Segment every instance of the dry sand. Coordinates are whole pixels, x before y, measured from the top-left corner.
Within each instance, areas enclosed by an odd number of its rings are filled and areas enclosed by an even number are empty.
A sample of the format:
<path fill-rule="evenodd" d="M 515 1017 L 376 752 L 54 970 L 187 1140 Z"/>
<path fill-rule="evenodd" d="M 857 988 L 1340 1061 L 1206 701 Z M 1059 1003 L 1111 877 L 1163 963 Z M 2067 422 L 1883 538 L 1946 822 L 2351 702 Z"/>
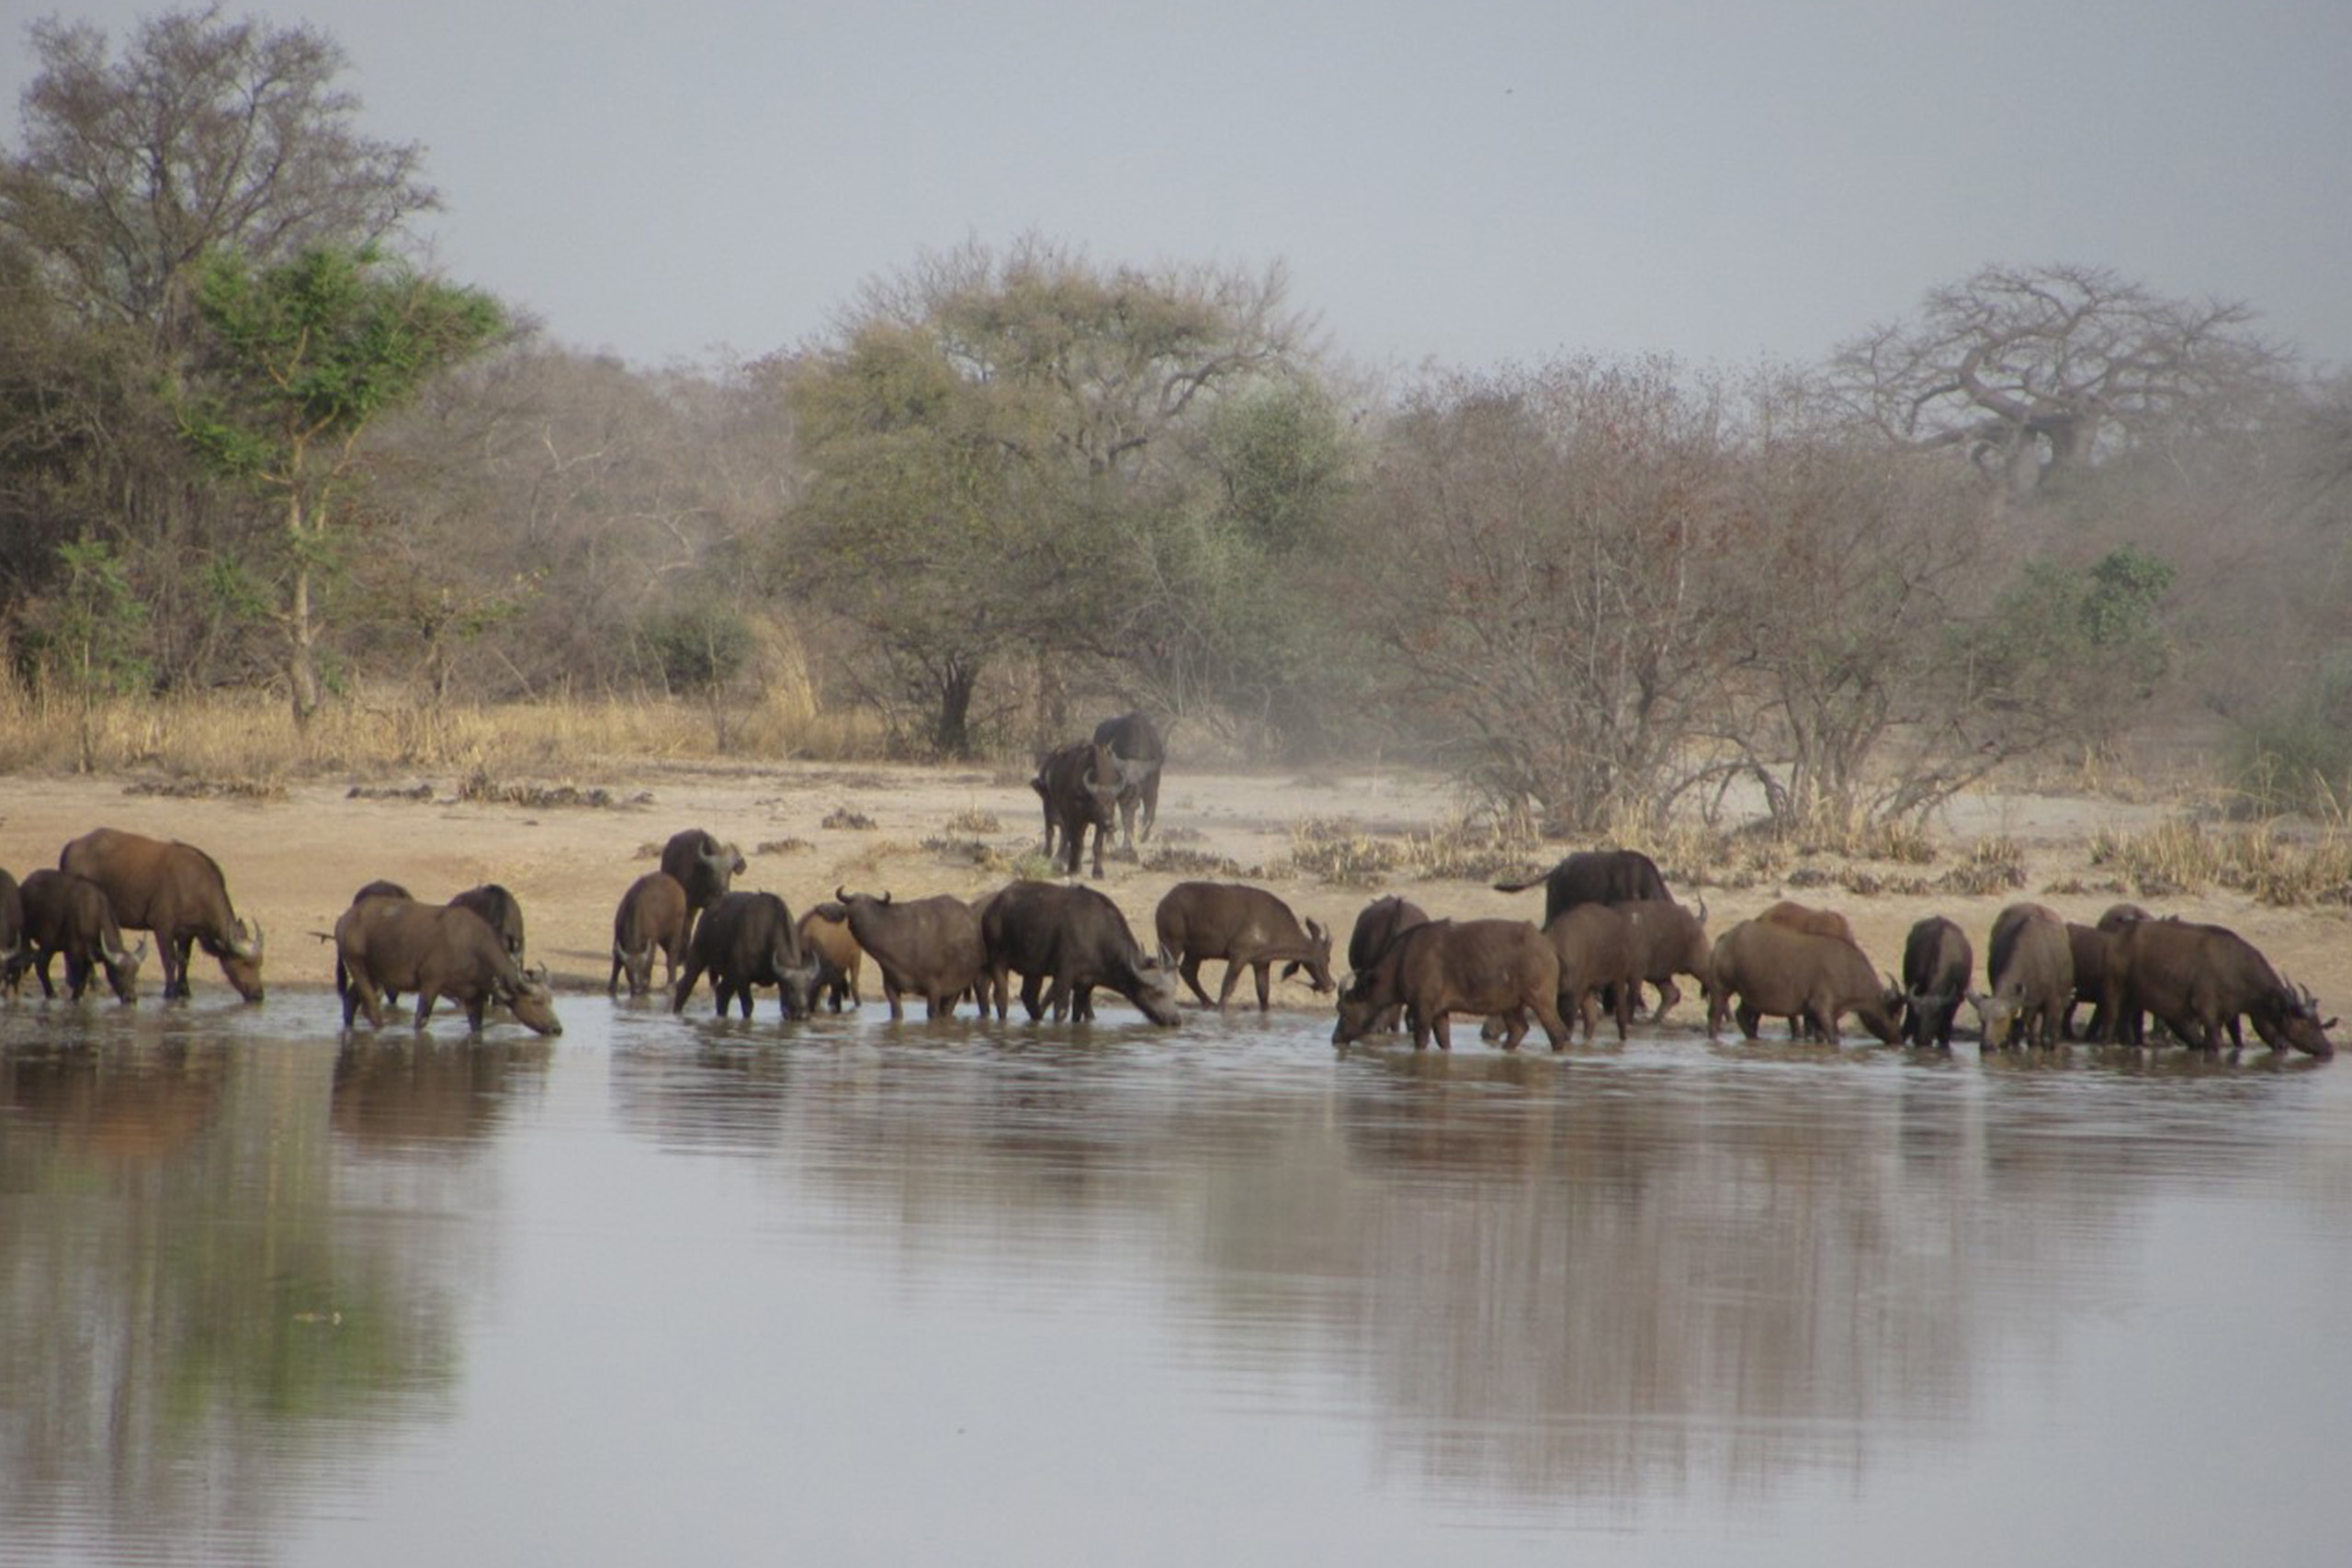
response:
<path fill-rule="evenodd" d="M 503 883 L 523 901 L 532 959 L 550 965 L 560 990 L 599 991 L 606 981 L 613 907 L 671 832 L 699 826 L 741 844 L 750 863 L 737 886 L 777 891 L 797 912 L 845 884 L 854 890 L 973 896 L 1008 880 L 1001 864 L 988 870 L 923 840 L 979 839 L 1009 859 L 1035 849 L 1042 820 L 1024 773 L 978 768 L 783 763 L 757 766 L 650 764 L 615 768 L 590 783 L 623 804 L 610 807 L 458 801 L 451 777 L 379 780 L 371 788 L 430 787 L 429 798 L 354 797 L 348 783 L 307 782 L 268 801 L 152 795 L 125 778 L 15 775 L 0 784 L 0 865 L 17 874 L 52 863 L 66 840 L 101 825 L 185 840 L 207 849 L 223 865 L 239 912 L 266 925 L 273 987 L 327 987 L 333 956 L 311 933 L 327 931 L 360 884 L 384 876 L 435 899 L 483 882 Z M 1148 942 L 1153 908 L 1171 885 L 1199 874 L 1193 856 L 1220 856 L 1337 933 L 1340 953 L 1357 910 L 1381 892 L 1401 892 L 1438 916 L 1541 916 L 1540 891 L 1507 895 L 1460 878 L 1345 888 L 1290 874 L 1294 826 L 1308 818 L 1340 819 L 1369 834 L 1428 831 L 1455 818 L 1459 804 L 1442 783 L 1410 773 L 1170 773 L 1162 790 L 1160 829 L 1138 863 L 1113 855 L 1099 884 Z M 2143 829 L 2162 815 L 2153 808 L 2083 798 L 2007 795 L 1958 801 L 1941 826 L 1957 846 L 1994 831 L 2018 840 L 2030 856 L 2027 889 L 2004 896 L 1858 897 L 1838 887 L 1677 888 L 1688 903 L 1702 896 L 1714 931 L 1784 896 L 1844 911 L 1881 969 L 1895 969 L 1908 926 L 1930 912 L 1957 919 L 1980 946 L 1998 908 L 2017 897 L 2036 897 L 2071 919 L 2090 919 L 2118 896 L 2046 894 L 2052 882 L 2101 880 L 2086 854 L 2099 828 Z M 2236 894 L 2213 891 L 2151 905 L 2237 928 L 2334 1012 L 2352 1012 L 2352 975 L 2345 964 L 2352 912 L 2339 907 L 2269 909 Z M 1329 1009 L 1297 979 L 1277 987 L 1276 1006 Z M 224 984 L 209 960 L 194 971 L 199 996 Z M 825 826 L 854 812 L 872 826 Z"/>

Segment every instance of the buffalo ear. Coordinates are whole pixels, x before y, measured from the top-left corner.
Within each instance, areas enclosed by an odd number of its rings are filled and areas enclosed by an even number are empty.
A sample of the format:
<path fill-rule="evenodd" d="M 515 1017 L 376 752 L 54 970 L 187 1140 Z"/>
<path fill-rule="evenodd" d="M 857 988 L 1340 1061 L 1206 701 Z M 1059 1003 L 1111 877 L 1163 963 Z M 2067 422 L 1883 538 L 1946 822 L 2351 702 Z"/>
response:
<path fill-rule="evenodd" d="M 2331 1030 L 2336 1026 L 2339 1021 L 2337 1018 L 2332 1017 L 2321 1023 L 2319 1027 L 2324 1031 Z"/>

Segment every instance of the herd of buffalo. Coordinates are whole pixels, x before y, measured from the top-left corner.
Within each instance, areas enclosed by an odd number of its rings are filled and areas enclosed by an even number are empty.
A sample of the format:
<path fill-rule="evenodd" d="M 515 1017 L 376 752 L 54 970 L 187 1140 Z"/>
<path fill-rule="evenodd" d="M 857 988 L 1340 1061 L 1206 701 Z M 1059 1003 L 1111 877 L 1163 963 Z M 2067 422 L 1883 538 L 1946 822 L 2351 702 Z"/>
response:
<path fill-rule="evenodd" d="M 2241 1046 L 2244 1022 L 2270 1048 L 2332 1057 L 2331 1018 L 2236 932 L 2118 905 L 2086 926 L 2030 902 L 2005 908 L 1989 930 L 1981 991 L 1970 937 L 1949 919 L 1928 917 L 1908 932 L 1899 982 L 1880 975 L 1839 914 L 1784 901 L 1709 940 L 1703 914 L 1676 901 L 1654 861 L 1635 851 L 1573 852 L 1544 876 L 1544 919 L 1437 919 L 1393 895 L 1363 908 L 1351 935 L 1344 988 L 1331 976 L 1332 933 L 1264 889 L 1239 883 L 1181 882 L 1159 901 L 1148 950 L 1112 899 L 1075 882 L 1017 881 L 972 901 L 947 895 L 901 900 L 842 889 L 796 919 L 781 897 L 730 886 L 747 864 L 738 850 L 700 828 L 670 838 L 658 867 L 629 885 L 615 910 L 608 992 L 650 993 L 657 954 L 672 1011 L 680 1011 L 707 975 L 719 1010 L 752 1015 L 755 989 L 774 987 L 787 1018 L 859 1004 L 868 958 L 893 1019 L 917 996 L 935 1019 L 967 1002 L 1004 1019 L 1015 975 L 1027 1015 L 1090 1019 L 1094 990 L 1115 992 L 1158 1025 L 1179 1022 L 1179 980 L 1203 1007 L 1227 1007 L 1246 971 L 1265 1010 L 1275 964 L 1338 999 L 1334 1045 L 1408 1026 L 1417 1047 L 1450 1048 L 1449 1017 L 1470 1015 L 1510 1050 L 1535 1026 L 1560 1050 L 1578 1020 L 1589 1041 L 1605 1007 L 1623 1040 L 1647 987 L 1656 987 L 1655 1022 L 1695 983 L 1713 1038 L 1730 1016 L 1750 1040 L 1767 1017 L 1833 1043 L 1849 1016 L 1880 1042 L 1949 1048 L 1961 1003 L 1972 1005 L 1986 1048 L 2057 1043 L 2087 1004 L 2084 1039 L 2144 1045 L 2150 1014 L 2182 1043 L 2205 1051 Z M 102 827 L 65 844 L 56 869 L 0 877 L 0 979 L 13 997 L 28 969 L 52 997 L 51 961 L 62 954 L 69 995 L 79 998 L 98 972 L 123 1002 L 132 1000 L 148 944 L 126 945 L 124 930 L 152 933 L 168 998 L 188 995 L 190 953 L 200 946 L 247 1001 L 262 998 L 263 931 L 236 917 L 220 867 L 197 847 Z M 479 1031 L 493 1001 L 535 1032 L 560 1032 L 547 972 L 526 965 L 520 902 L 494 884 L 431 904 L 386 881 L 361 886 L 331 933 L 345 1029 L 412 994 L 418 1028 L 447 996 Z M 1146 838 L 1156 818 L 1161 743 L 1142 715 L 1125 715 L 1046 758 L 1033 784 L 1044 805 L 1046 850 L 1074 879 L 1089 829 L 1100 874 L 1103 837 L 1121 818 L 1131 844 L 1139 807 Z M 1227 965 L 1213 1003 L 1199 973 L 1208 960 Z"/>

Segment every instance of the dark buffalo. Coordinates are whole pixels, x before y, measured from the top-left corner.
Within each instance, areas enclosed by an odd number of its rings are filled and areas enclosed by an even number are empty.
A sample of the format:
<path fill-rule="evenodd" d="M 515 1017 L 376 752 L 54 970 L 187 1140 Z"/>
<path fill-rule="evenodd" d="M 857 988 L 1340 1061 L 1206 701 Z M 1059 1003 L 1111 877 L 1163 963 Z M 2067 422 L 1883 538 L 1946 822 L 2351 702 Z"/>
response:
<path fill-rule="evenodd" d="M 698 978 L 707 971 L 711 976 L 718 1015 L 724 1017 L 731 1001 L 739 1001 L 742 1018 L 752 1017 L 755 987 L 776 986 L 781 1010 L 786 1018 L 806 1018 L 813 1012 L 819 968 L 816 959 L 802 947 L 797 925 L 785 901 L 774 893 L 731 891 L 721 896 L 703 912 L 689 941 L 686 962 L 672 993 L 672 1012 L 681 1012 Z"/>
<path fill-rule="evenodd" d="M 968 904 L 948 894 L 898 903 L 888 895 L 853 895 L 837 887 L 835 901 L 859 946 L 876 961 L 892 1020 L 902 1018 L 901 994 L 924 997 L 931 1019 L 952 1016 L 958 1000 L 979 986 L 988 965 L 978 917 Z"/>
<path fill-rule="evenodd" d="M 68 996 L 78 1000 L 85 993 L 93 969 L 102 969 L 119 1001 L 129 1005 L 136 999 L 138 972 L 147 953 L 145 942 L 135 951 L 125 948 L 117 917 L 103 891 L 85 877 L 47 869 L 29 874 L 20 887 L 24 942 L 45 998 L 55 996 L 49 967 L 54 955 L 63 953 Z"/>
<path fill-rule="evenodd" d="M 12 997 L 17 990 L 21 976 L 31 957 L 31 949 L 26 940 L 24 912 L 19 884 L 12 874 L 0 868 L 0 990 Z"/>
<path fill-rule="evenodd" d="M 1860 949 L 1849 942 L 1752 919 L 1735 926 L 1717 941 L 1710 956 L 1708 1035 L 1717 1037 L 1724 1016 L 1735 1012 L 1744 1037 L 1753 1040 L 1762 1016 L 1791 1019 L 1792 1035 L 1802 1033 L 1809 1022 L 1832 1044 L 1839 1043 L 1838 1021 L 1849 1012 L 1883 1044 L 1899 1040 L 1903 992 L 1881 981 Z"/>
<path fill-rule="evenodd" d="M 1178 884 L 1163 897 L 1155 909 L 1155 931 L 1161 951 L 1177 961 L 1182 978 L 1204 1008 L 1212 1004 L 1199 980 L 1199 964 L 1207 960 L 1222 960 L 1227 966 L 1215 1006 L 1223 1010 L 1244 970 L 1252 972 L 1261 1012 L 1269 1010 L 1272 964 L 1284 962 L 1284 978 L 1304 968 L 1314 991 L 1327 995 L 1338 989 L 1330 973 L 1331 932 L 1311 919 L 1303 925 L 1289 906 L 1271 892 L 1247 885 L 1193 881 Z"/>
<path fill-rule="evenodd" d="M 1953 1024 L 1961 1001 L 1969 989 L 1973 969 L 1973 951 L 1962 927 L 1944 917 L 1928 917 L 1916 923 L 1906 937 L 1902 973 L 1905 990 L 1903 1037 L 1913 1045 L 1950 1048 Z"/>
<path fill-rule="evenodd" d="M 1450 1050 L 1449 1016 L 1456 1011 L 1504 1019 L 1503 1049 L 1516 1051 L 1533 1016 L 1555 1051 L 1565 1049 L 1569 1035 L 1558 1011 L 1559 958 L 1551 942 L 1530 922 L 1504 919 L 1425 921 L 1401 931 L 1369 969 L 1355 974 L 1339 1000 L 1333 1043 L 1340 1047 L 1372 1032 L 1386 1010 L 1401 1005 L 1411 1021 L 1416 1049 L 1425 1049 L 1433 1036 L 1441 1049 Z"/>
<path fill-rule="evenodd" d="M 499 936 L 509 951 L 520 963 L 525 957 L 525 923 L 519 901 L 509 890 L 498 884 L 485 884 L 461 892 L 448 899 L 449 907 L 469 908 L 484 919 Z"/>
<path fill-rule="evenodd" d="M 2111 952 L 2105 1000 L 2110 1021 L 2138 1012 L 2154 1013 L 2180 1040 L 2199 1050 L 2216 1051 L 2222 1034 L 2242 1016 L 2251 1021 L 2260 1038 L 2275 1051 L 2290 1047 L 2325 1059 L 2335 1054 L 2327 1033 L 2336 1020 L 2322 1020 L 2316 1000 L 2306 988 L 2289 985 L 2253 944 L 2227 928 L 2167 919 L 2128 923 Z"/>
<path fill-rule="evenodd" d="M 1360 912 L 1352 929 L 1348 951 L 1351 976 L 1369 972 L 1390 943 L 1406 930 L 1427 922 L 1429 917 L 1419 906 L 1392 894 L 1374 901 Z M 1380 1032 L 1392 1032 L 1399 1026 L 1404 1011 L 1401 1004 L 1387 1009 L 1373 1026 Z"/>
<path fill-rule="evenodd" d="M 700 829 L 689 829 L 673 835 L 663 846 L 658 868 L 678 881 L 687 896 L 687 940 L 699 913 L 729 891 L 733 877 L 745 872 L 748 863 L 738 848 Z"/>
<path fill-rule="evenodd" d="M 1631 967 L 1636 983 L 1656 986 L 1659 997 L 1649 1021 L 1658 1023 L 1682 996 L 1674 977 L 1685 975 L 1693 980 L 1702 998 L 1706 988 L 1711 948 L 1706 932 L 1704 904 L 1696 913 L 1670 900 L 1644 899 L 1611 905 L 1627 918 Z"/>
<path fill-rule="evenodd" d="M 1578 904 L 1546 924 L 1543 932 L 1558 954 L 1560 965 L 1557 997 L 1562 1018 L 1572 1021 L 1580 1016 L 1587 1043 L 1592 1042 L 1597 1031 L 1596 999 L 1607 994 L 1619 1041 L 1623 1042 L 1630 1027 L 1636 992 L 1630 920 L 1617 905 Z"/>
<path fill-rule="evenodd" d="M 820 973 L 818 989 L 834 1013 L 863 1004 L 860 985 L 864 954 L 847 923 L 846 911 L 836 905 L 821 904 L 801 915 L 797 930 L 804 947 L 817 959 Z"/>
<path fill-rule="evenodd" d="M 2079 1038 L 2101 1041 L 2114 1035 L 2133 1045 L 2143 1043 L 2143 1016 L 2136 1012 L 2109 1028 L 2105 1007 L 2107 978 L 2114 948 L 2124 927 L 2154 917 L 2136 904 L 2121 903 L 2110 907 L 2092 927 L 2071 921 L 2067 925 L 2074 971 L 2073 995 L 2060 1019 L 2063 1036 L 2077 1039 L 2073 1019 L 2077 1006 L 2090 1005 L 2091 1015 Z"/>
<path fill-rule="evenodd" d="M 2064 919 L 2053 911 L 2040 904 L 2021 903 L 2006 907 L 1996 917 L 1990 933 L 1987 964 L 1988 993 L 1969 998 L 1980 1017 L 1984 1047 L 1993 1049 L 2030 1043 L 2053 1047 L 2059 1041 L 2059 1023 L 2072 998 L 2074 985 L 2072 950 Z"/>
<path fill-rule="evenodd" d="M 643 874 L 629 886 L 616 909 L 613 925 L 612 966 L 608 980 L 608 995 L 616 993 L 621 979 L 626 974 L 631 998 L 646 995 L 651 988 L 651 969 L 657 950 L 664 962 L 664 990 L 674 987 L 679 964 L 687 949 L 688 898 L 684 886 L 667 872 L 656 871 Z"/>
<path fill-rule="evenodd" d="M 438 999 L 446 995 L 464 1008 L 470 1031 L 481 1032 L 486 1006 L 494 999 L 511 1008 L 517 1021 L 542 1035 L 561 1033 L 552 991 L 542 976 L 526 972 L 491 926 L 471 909 L 388 897 L 373 897 L 354 903 L 337 921 L 334 933 L 340 971 L 345 977 L 343 999 L 345 1030 L 364 1007 L 372 1027 L 382 1027 L 385 1012 L 379 994 L 385 990 L 415 992 L 414 1027 L 422 1031 Z"/>
<path fill-rule="evenodd" d="M 1142 814 L 1141 838 L 1148 839 L 1155 824 L 1165 752 L 1162 738 L 1148 716 L 1140 711 L 1134 711 L 1101 722 L 1092 735 L 1095 744 L 1111 748 L 1120 783 L 1116 804 L 1120 819 L 1123 847 L 1132 853 L 1137 838 L 1136 824 L 1138 806 Z"/>
<path fill-rule="evenodd" d="M 153 932 L 164 976 L 164 998 L 189 996 L 188 959 L 197 944 L 220 962 L 225 976 L 247 1002 L 263 998 L 264 935 L 257 922 L 250 927 L 235 916 L 220 869 L 209 855 L 190 845 L 102 828 L 67 843 L 61 856 L 59 868 L 93 881 L 106 893 L 121 928 Z"/>
<path fill-rule="evenodd" d="M 1641 852 L 1623 850 L 1600 850 L 1572 852 L 1542 876 L 1514 883 L 1498 882 L 1492 886 L 1501 892 L 1520 892 L 1542 882 L 1546 892 L 1544 924 L 1547 925 L 1568 908 L 1586 903 L 1611 904 L 1650 899 L 1672 901 L 1672 896 L 1654 861 Z"/>
<path fill-rule="evenodd" d="M 1054 858 L 1057 832 L 1061 837 L 1065 875 L 1077 876 L 1088 829 L 1093 829 L 1092 873 L 1098 880 L 1103 874 L 1104 838 L 1113 826 L 1121 784 L 1116 760 L 1108 745 L 1092 742 L 1076 742 L 1048 753 L 1031 784 L 1041 799 L 1044 817 L 1043 852 L 1049 861 Z"/>
<path fill-rule="evenodd" d="M 1067 1012 L 1074 1020 L 1092 1019 L 1091 991 L 1098 987 L 1119 993 L 1154 1023 L 1171 1027 L 1182 1021 L 1172 979 L 1163 957 L 1144 952 L 1123 914 L 1111 900 L 1089 887 L 1022 880 L 999 890 L 990 897 L 980 917 L 989 986 L 999 1017 L 1006 1011 L 1011 974 L 1023 976 L 1022 1000 L 1031 1019 Z"/>
<path fill-rule="evenodd" d="M 376 879 L 365 884 L 355 892 L 352 901 L 354 905 L 372 897 L 391 897 L 408 899 L 413 897 L 404 886 L 386 879 Z M 335 989 L 339 998 L 347 994 L 348 981 L 347 972 L 338 953 L 334 979 Z M 397 992 L 388 990 L 385 994 L 386 1006 L 397 1005 Z"/>

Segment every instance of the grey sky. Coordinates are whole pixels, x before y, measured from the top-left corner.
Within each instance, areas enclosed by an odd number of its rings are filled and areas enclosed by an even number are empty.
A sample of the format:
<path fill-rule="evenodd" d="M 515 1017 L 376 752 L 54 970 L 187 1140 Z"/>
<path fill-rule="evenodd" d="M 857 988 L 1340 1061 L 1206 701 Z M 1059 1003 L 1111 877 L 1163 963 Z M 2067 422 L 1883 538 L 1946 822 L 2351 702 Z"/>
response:
<path fill-rule="evenodd" d="M 1809 358 L 1987 262 L 2104 265 L 2166 294 L 2244 298 L 2272 333 L 2324 365 L 2352 366 L 2352 4 L 2122 0 L 1887 0 L 1887 4 L 1258 0 L 978 0 L 960 6 L 865 0 L 306 0 L 267 6 L 229 4 L 227 13 L 314 22 L 345 48 L 372 134 L 424 143 L 447 209 L 433 226 L 443 267 L 538 314 L 559 340 L 647 364 L 770 352 L 818 334 L 862 281 L 972 237 L 999 246 L 1031 230 L 1112 263 L 1285 261 L 1296 305 L 1318 314 L 1335 349 L 1361 362 L 1481 367 L 1571 350 L 1671 352 L 1692 361 Z M 13 146 L 30 16 L 88 18 L 120 40 L 156 0 L 1 0 L 0 83 Z"/>

